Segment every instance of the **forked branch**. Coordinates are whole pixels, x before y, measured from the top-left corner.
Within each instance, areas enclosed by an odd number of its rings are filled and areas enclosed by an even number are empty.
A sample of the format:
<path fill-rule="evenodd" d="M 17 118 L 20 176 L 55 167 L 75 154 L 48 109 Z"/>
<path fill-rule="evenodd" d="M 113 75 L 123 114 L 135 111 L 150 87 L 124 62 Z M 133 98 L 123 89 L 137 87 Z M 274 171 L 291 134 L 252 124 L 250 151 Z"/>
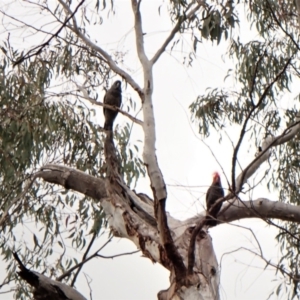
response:
<path fill-rule="evenodd" d="M 143 156 L 144 160 L 150 180 L 154 198 L 154 209 L 161 243 L 166 253 L 168 259 L 170 260 L 175 271 L 175 281 L 177 282 L 184 278 L 186 274 L 186 268 L 180 255 L 174 243 L 168 224 L 165 208 L 167 197 L 167 192 L 166 187 L 162 173 L 158 165 L 155 146 L 156 139 L 155 124 L 152 99 L 153 87 L 152 63 L 148 59 L 145 53 L 142 26 L 142 20 L 140 12 L 140 7 L 141 1 L 131 0 L 134 17 L 134 24 L 136 39 L 136 45 L 139 59 L 143 68 L 144 78 L 144 97 L 142 97 L 144 122 L 143 127 L 145 138 Z"/>
<path fill-rule="evenodd" d="M 237 159 L 238 152 L 243 140 L 245 135 L 248 122 L 251 118 L 253 113 L 257 110 L 266 97 L 269 92 L 273 86 L 280 78 L 285 72 L 290 63 L 292 59 L 292 57 L 290 57 L 286 62 L 283 68 L 265 88 L 256 105 L 253 106 L 246 117 L 242 127 L 242 129 L 240 133 L 239 139 L 234 150 L 232 158 L 232 169 L 231 174 L 232 188 L 232 192 L 238 194 L 240 191 L 241 186 L 240 185 L 237 189 L 235 178 L 235 170 Z"/>
<path fill-rule="evenodd" d="M 205 1 L 198 1 L 198 5 L 197 3 L 196 6 L 189 11 L 188 12 L 189 6 L 188 9 L 182 14 L 184 15 L 180 16 L 176 24 L 172 30 L 167 38 L 162 45 L 157 51 L 151 60 L 151 63 L 153 66 L 160 57 L 165 50 L 166 48 L 173 39 L 175 35 L 180 29 L 181 25 L 187 20 L 191 19 L 199 9 L 201 6 L 205 6 L 206 5 Z"/>
<path fill-rule="evenodd" d="M 242 172 L 236 179 L 236 190 L 240 191 L 244 183 L 254 174 L 261 164 L 269 158 L 270 154 L 270 149 L 285 143 L 292 139 L 295 135 L 299 133 L 300 129 L 300 117 L 296 117 L 296 122 L 284 130 L 283 133 L 276 137 L 270 136 L 264 140 L 262 146 L 262 150 L 259 156 L 254 159 Z"/>
<path fill-rule="evenodd" d="M 72 17 L 73 25 L 74 26 L 68 25 L 67 27 L 71 30 L 89 47 L 101 55 L 112 70 L 126 80 L 127 83 L 131 85 L 134 90 L 138 93 L 141 98 L 143 98 L 143 91 L 141 88 L 133 78 L 125 71 L 119 67 L 108 53 L 102 48 L 96 44 L 91 41 L 87 36 L 82 33 L 77 24 L 77 22 L 74 16 Z M 70 8 L 64 1 L 60 0 L 58 0 L 65 10 L 67 14 L 71 15 L 73 14 Z"/>

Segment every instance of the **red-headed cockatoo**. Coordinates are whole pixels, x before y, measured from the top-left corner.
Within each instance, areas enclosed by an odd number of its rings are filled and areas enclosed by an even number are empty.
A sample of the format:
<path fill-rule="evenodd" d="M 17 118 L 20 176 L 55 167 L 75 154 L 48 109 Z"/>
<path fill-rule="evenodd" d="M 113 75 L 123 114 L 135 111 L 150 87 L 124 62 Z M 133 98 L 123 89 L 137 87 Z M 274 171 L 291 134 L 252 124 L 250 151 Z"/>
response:
<path fill-rule="evenodd" d="M 220 203 L 214 206 L 215 202 L 219 199 L 223 197 L 224 197 L 224 191 L 222 187 L 221 182 L 220 176 L 218 172 L 214 172 L 213 175 L 213 181 L 206 194 L 206 200 L 207 210 L 209 213 L 210 217 L 206 218 L 209 220 L 206 224 L 210 226 L 216 226 L 217 222 L 217 221 L 211 219 L 216 219 L 216 217 L 220 209 L 221 209 L 222 203 Z M 210 211 L 211 207 L 213 209 Z"/>

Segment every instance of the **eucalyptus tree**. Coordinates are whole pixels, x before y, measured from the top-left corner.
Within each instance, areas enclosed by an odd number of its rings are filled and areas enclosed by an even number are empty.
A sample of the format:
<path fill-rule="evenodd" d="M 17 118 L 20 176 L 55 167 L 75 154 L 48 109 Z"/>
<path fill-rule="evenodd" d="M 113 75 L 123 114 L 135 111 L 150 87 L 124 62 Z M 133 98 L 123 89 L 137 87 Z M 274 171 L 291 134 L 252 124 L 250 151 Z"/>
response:
<path fill-rule="evenodd" d="M 190 104 L 192 118 L 204 138 L 216 130 L 222 137 L 223 129 L 235 126 L 241 131 L 233 148 L 228 194 L 217 202 L 223 206 L 218 215 L 218 225 L 246 218 L 259 218 L 279 228 L 278 239 L 282 246 L 282 261 L 275 266 L 292 284 L 288 295 L 290 299 L 299 295 L 298 283 L 299 245 L 298 225 L 300 221 L 299 196 L 299 98 L 296 87 L 299 79 L 299 26 L 298 1 L 199 1 L 173 1 L 158 3 L 158 11 L 172 22 L 173 27 L 160 47 L 151 56 L 147 51 L 147 36 L 143 30 L 144 1 L 131 0 L 131 7 L 135 40 L 134 46 L 143 76 L 142 84 L 136 74 L 126 67 L 124 53 L 101 45 L 101 37 L 93 33 L 108 19 L 115 19 L 119 1 L 56 1 L 28 1 L 3 4 L 1 10 L 3 27 L 8 34 L 2 44 L 1 71 L 0 167 L 1 177 L 1 257 L 8 262 L 7 276 L 2 285 L 12 281 L 16 282 L 15 298 L 20 299 L 31 299 L 31 291 L 16 274 L 16 258 L 25 279 L 27 271 L 34 280 L 26 279 L 34 288 L 34 299 L 85 298 L 72 289 L 83 264 L 97 256 L 98 252 L 90 255 L 89 249 L 104 228 L 110 227 L 111 235 L 131 240 L 147 259 L 160 264 L 170 271 L 170 288 L 157 294 L 159 299 L 219 299 L 220 274 L 212 243 L 205 220 L 206 211 L 184 221 L 177 220 L 166 212 L 167 188 L 157 158 L 155 145 L 156 137 L 153 67 L 167 50 L 171 52 L 188 32 L 193 46 L 189 56 L 191 68 L 199 43 L 213 43 L 217 47 L 222 39 L 228 42 L 228 56 L 234 60 L 235 68 L 227 73 L 237 82 L 233 89 L 209 89 Z M 128 122 L 113 131 L 104 131 L 95 114 L 94 106 L 105 106 L 98 97 L 98 91 L 115 77 L 121 78 L 124 84 L 132 89 L 132 97 L 125 108 L 110 107 L 126 117 Z M 277 188 L 279 192 L 278 202 L 264 198 L 245 200 L 240 196 L 247 180 L 271 158 L 275 161 L 265 175 L 270 189 Z M 238 168 L 240 148 L 250 137 L 260 150 L 249 164 Z M 32 221 L 40 232 L 33 234 L 34 247 L 16 238 L 17 229 Z M 249 40 L 239 30 L 240 11 L 246 12 L 247 20 L 257 37 Z M 149 178 L 152 194 L 136 193 L 133 187 L 143 175 Z M 143 132 L 143 149 L 140 155 L 138 144 L 129 141 L 132 128 L 140 126 Z M 84 249 L 85 253 L 80 263 L 68 255 L 67 240 L 77 249 Z M 282 95 L 294 95 L 296 99 L 283 110 L 278 109 Z M 26 14 L 21 18 L 16 7 L 26 12 L 37 13 L 43 17 L 33 24 Z M 60 251 L 59 258 L 50 269 L 48 262 L 55 250 Z M 28 44 L 21 45 L 17 42 L 20 35 Z M 88 232 L 93 236 L 88 245 L 85 237 Z M 29 261 L 32 271 L 25 265 Z M 140 108 L 143 117 L 137 115 Z M 256 254 L 264 258 L 262 252 Z"/>

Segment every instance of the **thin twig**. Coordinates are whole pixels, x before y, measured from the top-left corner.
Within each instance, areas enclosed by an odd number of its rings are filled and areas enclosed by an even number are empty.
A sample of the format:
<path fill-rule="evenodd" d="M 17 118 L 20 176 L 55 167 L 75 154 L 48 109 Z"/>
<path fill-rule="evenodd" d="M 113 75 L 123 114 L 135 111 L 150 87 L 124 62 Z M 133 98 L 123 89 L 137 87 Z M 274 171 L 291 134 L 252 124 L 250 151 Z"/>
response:
<path fill-rule="evenodd" d="M 88 285 L 90 292 L 90 300 L 92 300 L 92 289 L 90 283 L 92 280 L 88 280 L 88 278 L 86 274 L 84 274 L 84 275 L 86 279 L 86 281 Z"/>
<path fill-rule="evenodd" d="M 35 47 L 27 52 L 27 53 L 14 63 L 14 66 L 18 65 L 26 59 L 30 59 L 29 58 L 40 54 L 43 49 L 47 46 L 48 46 L 51 41 L 54 37 L 58 37 L 59 34 L 69 21 L 69 20 L 73 18 L 76 13 L 81 5 L 86 1 L 84 0 L 82 0 L 77 6 L 74 11 L 65 21 L 62 25 L 57 31 L 56 33 L 51 36 L 48 40 L 41 45 Z M 34 52 L 31 54 L 29 53 Z M 39 50 L 36 50 L 37 49 Z"/>
<path fill-rule="evenodd" d="M 83 256 L 82 261 L 86 260 L 88 253 L 90 250 L 97 236 L 97 235 L 96 231 L 93 235 L 91 240 L 86 250 L 86 251 Z M 81 265 L 77 270 L 72 280 L 71 285 L 73 287 L 79 274 L 81 270 L 83 265 Z"/>
<path fill-rule="evenodd" d="M 188 14 L 187 11 L 188 9 L 184 12 L 182 16 L 180 16 L 176 24 L 165 41 L 162 45 L 157 51 L 153 57 L 150 61 L 153 66 L 155 63 L 159 58 L 165 50 L 168 45 L 173 39 L 175 35 L 180 29 L 181 25 L 187 20 L 188 20 L 195 15 L 196 11 L 202 6 L 205 4 L 205 1 L 198 1 L 198 3 L 195 8 L 193 8 Z"/>
<path fill-rule="evenodd" d="M 113 106 L 99 102 L 88 96 L 86 92 L 84 92 L 84 87 L 82 87 L 76 84 L 77 87 L 82 91 L 83 95 L 84 96 L 79 96 L 80 97 L 88 101 L 93 104 L 111 109 L 112 110 L 120 112 L 122 114 L 127 117 L 132 121 L 142 126 L 144 122 L 136 118 L 130 114 L 119 108 L 115 106 Z M 78 95 L 76 95 L 73 93 L 67 93 L 70 95 L 78 96 Z"/>
<path fill-rule="evenodd" d="M 237 155 L 242 142 L 246 132 L 246 128 L 251 117 L 253 112 L 257 109 L 266 97 L 268 93 L 273 86 L 278 80 L 281 76 L 286 70 L 291 61 L 293 56 L 291 56 L 287 61 L 283 68 L 267 86 L 264 91 L 257 103 L 250 111 L 246 117 L 246 118 L 243 124 L 239 139 L 233 153 L 232 162 L 232 168 L 231 177 L 232 185 L 232 189 L 231 189 L 233 193 L 239 193 L 240 191 L 240 186 L 238 190 L 236 190 L 235 175 L 235 168 L 237 159 Z"/>
<path fill-rule="evenodd" d="M 106 62 L 112 70 L 126 80 L 127 83 L 131 85 L 131 86 L 139 95 L 142 100 L 144 96 L 144 93 L 140 86 L 137 83 L 129 74 L 118 66 L 109 54 L 96 44 L 94 43 L 83 34 L 79 29 L 77 25 L 76 19 L 73 17 L 73 26 L 67 26 L 70 30 L 74 32 L 85 44 L 100 54 L 104 58 Z M 58 0 L 61 5 L 63 6 L 67 13 L 71 15 L 73 14 L 69 6 L 63 1 L 62 0 Z"/>
<path fill-rule="evenodd" d="M 31 187 L 35 180 L 39 175 L 40 173 L 38 172 L 34 174 L 32 178 L 29 182 L 25 187 L 21 194 L 15 198 L 15 199 L 11 201 L 6 209 L 2 214 L 0 221 L 0 227 L 2 227 L 9 216 L 9 211 L 12 207 L 14 205 L 22 199 Z M 16 211 L 14 210 L 11 214 L 12 214 Z"/>
<path fill-rule="evenodd" d="M 232 251 L 226 252 L 222 255 L 222 256 L 234 253 L 235 252 L 239 252 L 237 251 L 243 250 L 247 251 L 259 257 L 267 263 L 265 264 L 267 264 L 265 268 L 269 265 L 275 268 L 288 276 L 292 279 L 298 281 L 300 280 L 299 278 L 295 277 L 292 273 L 287 271 L 283 268 L 273 263 L 269 260 L 268 260 L 261 255 L 252 250 L 249 249 L 244 247 L 239 247 L 239 248 Z"/>
<path fill-rule="evenodd" d="M 135 251 L 124 253 L 114 255 L 110 256 L 105 256 L 98 254 L 97 257 L 105 258 L 106 259 L 111 259 L 122 256 L 130 255 L 140 252 L 140 250 L 135 250 Z"/>
<path fill-rule="evenodd" d="M 297 49 L 300 50 L 300 48 L 297 42 L 296 42 L 291 34 L 287 32 L 288 31 L 284 29 L 281 22 L 278 19 L 276 15 L 271 6 L 270 2 L 267 0 L 267 6 L 268 6 L 273 17 L 276 23 L 281 29 L 290 39 Z"/>
<path fill-rule="evenodd" d="M 6 294 L 16 291 L 16 288 L 13 288 L 7 291 L 0 292 L 0 294 Z"/>
<path fill-rule="evenodd" d="M 93 254 L 81 262 L 71 268 L 55 280 L 60 281 L 71 274 L 74 270 L 80 267 L 85 263 L 98 255 L 98 252 L 102 250 L 110 241 L 111 243 L 111 241 L 113 237 L 110 237 L 98 250 Z"/>

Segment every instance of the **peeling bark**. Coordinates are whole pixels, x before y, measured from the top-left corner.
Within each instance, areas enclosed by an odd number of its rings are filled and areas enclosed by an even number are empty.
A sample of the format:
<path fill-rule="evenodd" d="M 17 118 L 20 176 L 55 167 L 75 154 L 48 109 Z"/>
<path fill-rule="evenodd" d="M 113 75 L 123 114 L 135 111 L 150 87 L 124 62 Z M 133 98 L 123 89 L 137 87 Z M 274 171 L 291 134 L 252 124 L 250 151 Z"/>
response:
<path fill-rule="evenodd" d="M 241 191 L 243 184 L 255 173 L 262 163 L 266 161 L 270 156 L 272 147 L 275 147 L 285 143 L 294 138 L 296 134 L 300 131 L 300 117 L 297 117 L 295 123 L 285 129 L 282 134 L 276 137 L 269 136 L 263 141 L 261 153 L 250 163 L 236 179 L 236 190 L 237 192 Z"/>
<path fill-rule="evenodd" d="M 148 58 L 145 52 L 144 46 L 142 24 L 142 20 L 140 10 L 141 1 L 131 0 L 135 23 L 134 24 L 136 39 L 136 45 L 138 56 L 142 66 L 144 75 L 144 91 L 142 99 L 142 105 L 144 121 L 143 125 L 144 137 L 144 142 L 143 157 L 147 170 L 150 181 L 154 199 L 154 211 L 161 243 L 161 245 L 164 249 L 169 260 L 170 260 L 175 271 L 177 281 L 181 281 L 186 275 L 186 268 L 181 257 L 176 248 L 168 224 L 165 207 L 167 196 L 167 191 L 163 176 L 157 161 L 155 145 L 156 141 L 155 122 L 152 99 L 153 87 L 153 75 L 152 71 L 153 67 L 153 63 Z"/>
<path fill-rule="evenodd" d="M 143 156 L 153 192 L 153 200 L 143 194 L 137 194 L 127 187 L 120 173 L 120 163 L 117 157 L 112 132 L 107 133 L 105 143 L 105 155 L 108 167 L 106 179 L 96 178 L 85 173 L 68 167 L 51 164 L 45 166 L 32 178 L 32 182 L 37 178 L 41 178 L 47 182 L 60 185 L 86 195 L 96 201 L 103 207 L 114 235 L 131 240 L 152 262 L 158 262 L 170 271 L 170 288 L 157 294 L 159 299 L 219 299 L 219 282 L 220 278 L 217 261 L 215 256 L 211 239 L 205 228 L 205 212 L 186 221 L 180 221 L 173 218 L 166 212 L 167 191 L 162 172 L 158 164 L 155 147 L 156 139 L 155 122 L 152 96 L 154 87 L 153 80 L 153 66 L 182 27 L 183 22 L 195 17 L 200 7 L 206 7 L 206 2 L 198 0 L 190 3 L 164 42 L 151 59 L 147 57 L 144 47 L 144 38 L 140 10 L 141 0 L 131 0 L 135 23 L 136 46 L 139 59 L 142 66 L 144 78 L 144 88 L 140 87 L 130 75 L 119 67 L 112 57 L 98 45 L 92 42 L 79 27 L 75 18 L 76 9 L 73 13 L 66 2 L 58 0 L 66 12 L 67 18 L 62 24 L 73 33 L 87 46 L 98 54 L 101 59 L 109 66 L 111 70 L 123 78 L 137 93 L 141 99 L 143 112 L 143 122 L 118 109 L 121 113 L 142 126 L 145 134 Z M 235 149 L 232 166 L 232 194 L 220 199 L 220 203 L 228 200 L 223 206 L 217 217 L 219 223 L 254 217 L 263 219 L 276 218 L 300 223 L 300 207 L 294 206 L 261 198 L 254 201 L 243 201 L 233 198 L 241 191 L 244 184 L 270 156 L 272 147 L 282 144 L 290 140 L 299 132 L 300 126 L 299 117 L 296 123 L 289 127 L 279 137 L 270 137 L 264 141 L 260 155 L 251 162 L 236 179 L 235 166 L 237 162 L 237 155 L 245 133 L 247 129 L 247 123 L 254 111 L 264 99 L 273 85 L 289 65 L 290 59 L 284 68 L 267 87 L 253 111 L 248 115 L 239 141 Z M 73 294 L 73 289 L 38 273 L 28 270 L 17 258 L 24 278 L 37 289 L 36 299 L 66 299 L 81 300 L 86 298 Z M 23 193 L 14 200 L 2 215 L 0 222 L 1 227 L 9 218 L 10 208 L 20 203 Z M 300 1 L 296 0 L 296 5 L 299 19 Z M 87 95 L 83 95 L 88 101 L 93 102 Z M 86 93 L 84 88 L 79 87 L 82 93 Z"/>
<path fill-rule="evenodd" d="M 219 299 L 219 285 L 220 277 L 218 265 L 214 252 L 211 238 L 206 230 L 205 222 L 206 212 L 185 221 L 180 221 L 173 218 L 165 211 L 167 192 L 163 177 L 158 165 L 155 150 L 155 126 L 152 99 L 153 86 L 152 73 L 152 66 L 144 52 L 143 45 L 137 42 L 137 49 L 141 52 L 139 56 L 144 69 L 144 80 L 145 86 L 141 97 L 143 105 L 144 119 L 143 127 L 145 135 L 144 151 L 143 155 L 153 191 L 153 200 L 144 194 L 137 194 L 126 186 L 119 169 L 120 163 L 117 157 L 112 132 L 107 132 L 104 148 L 107 166 L 107 178 L 95 178 L 83 172 L 62 166 L 52 165 L 45 165 L 35 176 L 43 179 L 48 182 L 58 184 L 68 189 L 72 189 L 92 198 L 101 204 L 106 214 L 110 226 L 115 236 L 126 238 L 134 242 L 144 255 L 154 262 L 158 262 L 170 271 L 170 286 L 168 290 L 162 291 L 158 294 L 158 299 Z M 234 198 L 232 193 L 219 200 L 227 203 L 223 205 L 217 217 L 218 224 L 251 217 L 263 218 L 275 218 L 300 222 L 300 208 L 262 198 L 255 201 L 241 201 Z M 299 120 L 288 128 L 279 137 L 266 139 L 262 147 L 262 151 L 236 179 L 236 185 L 238 192 L 248 178 L 252 176 L 262 163 L 267 160 L 270 155 L 270 148 L 286 142 L 296 135 L 300 127 Z M 136 1 L 132 0 L 136 23 L 135 28 L 137 37 L 142 34 L 141 20 L 139 14 L 139 5 Z"/>
<path fill-rule="evenodd" d="M 64 166 L 51 164 L 48 164 L 41 168 L 40 172 L 36 175 L 41 178 L 50 183 L 59 184 L 67 189 L 71 189 L 90 197 L 96 200 L 100 200 L 108 196 L 107 195 L 104 179 L 100 178 L 96 178 L 81 171 Z"/>
<path fill-rule="evenodd" d="M 122 184 L 120 189 L 111 191 L 109 185 L 105 185 L 105 180 L 101 178 L 96 178 L 81 171 L 58 165 L 46 165 L 36 174 L 48 182 L 58 184 L 66 188 L 72 189 L 92 198 L 101 204 L 108 218 L 109 223 L 115 235 L 121 237 L 129 239 L 153 262 L 158 262 L 171 272 L 170 281 L 170 288 L 166 291 L 161 291 L 158 296 L 161 299 L 187 299 L 183 297 L 190 299 L 218 299 L 219 273 L 218 266 L 209 235 L 203 229 L 196 235 L 195 244 L 193 274 L 177 282 L 174 267 L 163 245 L 157 228 L 144 216 L 148 216 L 154 220 L 153 200 L 145 194 L 137 194 L 126 186 Z M 229 203 L 224 204 L 217 217 L 219 226 L 222 222 L 226 223 L 245 218 L 273 218 L 300 223 L 300 207 L 262 198 L 251 201 L 229 200 Z M 205 221 L 206 212 L 205 211 L 194 217 L 181 222 L 166 213 L 167 220 L 174 244 L 186 268 L 188 264 L 188 253 L 192 233 L 199 222 Z M 144 211 L 144 215 L 139 214 L 140 209 Z M 201 298 L 204 294 L 206 298 Z M 118 183 L 117 179 L 114 184 Z"/>

